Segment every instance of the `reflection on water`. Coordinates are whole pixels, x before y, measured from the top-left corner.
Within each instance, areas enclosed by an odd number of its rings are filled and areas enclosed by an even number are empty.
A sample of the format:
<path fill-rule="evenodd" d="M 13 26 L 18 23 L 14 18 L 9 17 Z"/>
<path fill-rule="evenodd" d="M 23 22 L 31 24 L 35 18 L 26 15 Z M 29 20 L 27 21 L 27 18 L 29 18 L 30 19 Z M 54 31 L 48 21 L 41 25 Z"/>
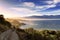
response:
<path fill-rule="evenodd" d="M 60 20 L 34 20 L 36 21 L 26 22 L 25 21 L 26 25 L 21 27 L 22 28 L 27 28 L 31 27 L 37 29 L 55 29 L 59 30 L 60 28 Z"/>

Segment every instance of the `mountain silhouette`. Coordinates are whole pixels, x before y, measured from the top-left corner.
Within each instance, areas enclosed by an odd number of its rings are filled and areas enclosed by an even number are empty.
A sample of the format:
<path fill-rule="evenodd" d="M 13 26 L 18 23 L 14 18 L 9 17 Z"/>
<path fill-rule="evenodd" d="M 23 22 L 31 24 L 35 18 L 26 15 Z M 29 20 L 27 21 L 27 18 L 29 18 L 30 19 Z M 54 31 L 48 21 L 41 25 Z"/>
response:
<path fill-rule="evenodd" d="M 60 18 L 60 15 L 54 15 L 56 16 L 52 15 L 48 16 L 48 15 L 39 16 L 33 15 L 34 16 L 29 16 L 25 18 Z"/>

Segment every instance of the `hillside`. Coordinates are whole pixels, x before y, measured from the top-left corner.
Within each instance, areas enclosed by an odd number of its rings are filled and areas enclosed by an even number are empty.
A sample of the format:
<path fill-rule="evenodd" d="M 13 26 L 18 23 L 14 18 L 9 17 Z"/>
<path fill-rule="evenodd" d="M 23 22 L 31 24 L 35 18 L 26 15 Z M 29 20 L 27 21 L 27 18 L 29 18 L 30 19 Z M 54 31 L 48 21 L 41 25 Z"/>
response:
<path fill-rule="evenodd" d="M 12 27 L 11 23 L 5 20 L 3 15 L 0 15 L 0 32 L 2 32 L 6 30 L 10 29 L 11 25 Z"/>
<path fill-rule="evenodd" d="M 0 15 L 0 40 L 60 40 L 60 30 L 43 30 L 43 29 L 39 31 L 40 30 L 36 30 L 32 28 L 25 29 L 15 28 L 14 29 L 15 25 L 13 28 L 11 26 L 13 25 L 11 23 L 13 22 L 6 21 L 4 17 L 2 16 L 4 15 Z"/>
<path fill-rule="evenodd" d="M 13 27 L 18 28 L 23 25 L 26 25 L 23 23 L 21 23 L 16 20 L 12 19 L 5 19 L 3 15 L 0 15 L 0 30 L 7 30 L 13 28 Z"/>
<path fill-rule="evenodd" d="M 6 20 L 10 22 L 11 24 L 12 25 L 16 27 L 17 28 L 23 25 L 27 25 L 24 23 L 19 22 L 17 19 L 11 19 L 7 18 Z M 22 21 L 21 19 L 20 21 Z"/>

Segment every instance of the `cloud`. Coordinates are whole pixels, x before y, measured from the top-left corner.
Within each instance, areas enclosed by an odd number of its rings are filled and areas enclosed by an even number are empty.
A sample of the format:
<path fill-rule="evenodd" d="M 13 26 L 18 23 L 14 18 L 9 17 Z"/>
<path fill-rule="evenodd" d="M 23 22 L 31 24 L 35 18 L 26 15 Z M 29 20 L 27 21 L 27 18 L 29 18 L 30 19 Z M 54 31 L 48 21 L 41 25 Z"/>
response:
<path fill-rule="evenodd" d="M 34 7 L 36 5 L 32 2 L 25 2 L 21 4 L 24 6 L 29 7 Z"/>
<path fill-rule="evenodd" d="M 11 8 L 11 9 L 21 12 L 27 12 L 25 13 L 31 12 L 29 13 L 33 12 L 33 11 L 27 8 Z"/>
<path fill-rule="evenodd" d="M 56 7 L 56 5 L 48 5 L 44 7 L 51 8 Z"/>
<path fill-rule="evenodd" d="M 18 17 L 29 16 L 34 15 L 38 15 L 38 13 L 34 10 L 32 10 L 26 7 L 34 7 L 36 5 L 34 3 L 30 2 L 25 2 L 22 4 L 20 5 L 25 7 L 23 8 L 24 7 L 19 7 L 13 6 L 9 4 L 10 5 L 6 5 L 6 3 L 4 3 L 1 5 L 0 6 L 0 14 L 4 14 L 6 18 L 7 17 Z M 28 4 L 29 4 L 29 5 L 28 6 Z M 18 6 L 19 6 L 19 5 L 18 4 Z"/>
<path fill-rule="evenodd" d="M 0 14 L 4 14 L 6 17 L 17 17 L 21 16 L 20 17 L 26 16 L 37 15 L 41 15 L 39 16 L 44 15 L 53 15 L 57 14 L 55 15 L 59 14 L 59 13 L 58 9 L 56 13 L 55 11 L 49 12 L 44 12 L 42 11 L 50 8 L 53 8 L 57 6 L 56 3 L 60 2 L 59 0 L 55 0 L 53 1 L 46 1 L 44 2 L 48 4 L 46 5 L 37 5 L 33 2 L 23 2 L 17 5 L 13 4 L 15 5 L 5 2 L 0 3 L 1 4 L 0 7 Z M 15 16 L 13 16 L 13 15 L 14 15 Z"/>
<path fill-rule="evenodd" d="M 36 6 L 36 10 L 41 12 L 42 11 L 47 9 L 56 7 L 56 5 L 46 5 L 42 6 Z"/>
<path fill-rule="evenodd" d="M 45 1 L 45 3 L 49 4 L 49 5 L 54 3 L 52 2 L 54 1 Z"/>
<path fill-rule="evenodd" d="M 11 9 L 20 13 L 22 17 L 25 16 L 37 15 L 38 15 L 38 12 L 34 11 L 36 10 L 31 10 L 27 8 L 11 8 Z M 39 13 L 39 15 L 40 15 L 40 14 Z"/>
<path fill-rule="evenodd" d="M 56 7 L 56 5 L 55 4 L 51 4 L 49 3 L 51 1 L 48 2 L 47 0 L 46 3 L 47 1 L 49 4 L 48 5 L 44 5 L 40 6 L 41 5 L 38 6 L 36 5 L 32 2 L 24 2 L 19 5 L 16 5 L 22 8 L 27 8 L 33 10 L 33 9 L 37 11 L 42 11 L 47 9 Z"/>
<path fill-rule="evenodd" d="M 45 5 L 43 6 L 36 6 L 36 8 L 42 8 L 40 9 L 45 8 L 49 8 L 56 7 L 56 5 Z"/>
<path fill-rule="evenodd" d="M 3 7 L 5 6 L 0 6 L 0 14 L 2 14 L 6 17 L 5 18 L 9 17 L 7 18 L 18 17 L 18 13 L 17 15 L 18 12 L 15 11 L 8 8 Z"/>
<path fill-rule="evenodd" d="M 50 4 L 56 4 L 60 2 L 60 0 L 54 0 L 52 1 L 45 1 L 45 3 Z"/>
<path fill-rule="evenodd" d="M 36 6 L 36 8 L 43 9 L 45 7 L 43 6 Z"/>
<path fill-rule="evenodd" d="M 55 11 L 57 10 L 50 12 L 42 12 L 43 15 L 60 15 L 60 10 Z"/>
<path fill-rule="evenodd" d="M 59 1 L 60 3 L 60 0 L 53 0 L 54 4 L 58 3 Z"/>

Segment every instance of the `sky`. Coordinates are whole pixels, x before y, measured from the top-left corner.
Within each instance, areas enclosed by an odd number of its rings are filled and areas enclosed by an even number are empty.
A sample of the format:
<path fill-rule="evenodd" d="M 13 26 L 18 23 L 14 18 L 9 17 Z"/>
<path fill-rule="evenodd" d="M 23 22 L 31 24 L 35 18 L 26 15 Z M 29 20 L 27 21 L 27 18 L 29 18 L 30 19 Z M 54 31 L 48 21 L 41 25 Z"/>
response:
<path fill-rule="evenodd" d="M 6 17 L 23 17 L 35 15 L 41 16 L 46 15 L 60 15 L 60 0 L 0 0 L 0 14 L 2 14 Z"/>

